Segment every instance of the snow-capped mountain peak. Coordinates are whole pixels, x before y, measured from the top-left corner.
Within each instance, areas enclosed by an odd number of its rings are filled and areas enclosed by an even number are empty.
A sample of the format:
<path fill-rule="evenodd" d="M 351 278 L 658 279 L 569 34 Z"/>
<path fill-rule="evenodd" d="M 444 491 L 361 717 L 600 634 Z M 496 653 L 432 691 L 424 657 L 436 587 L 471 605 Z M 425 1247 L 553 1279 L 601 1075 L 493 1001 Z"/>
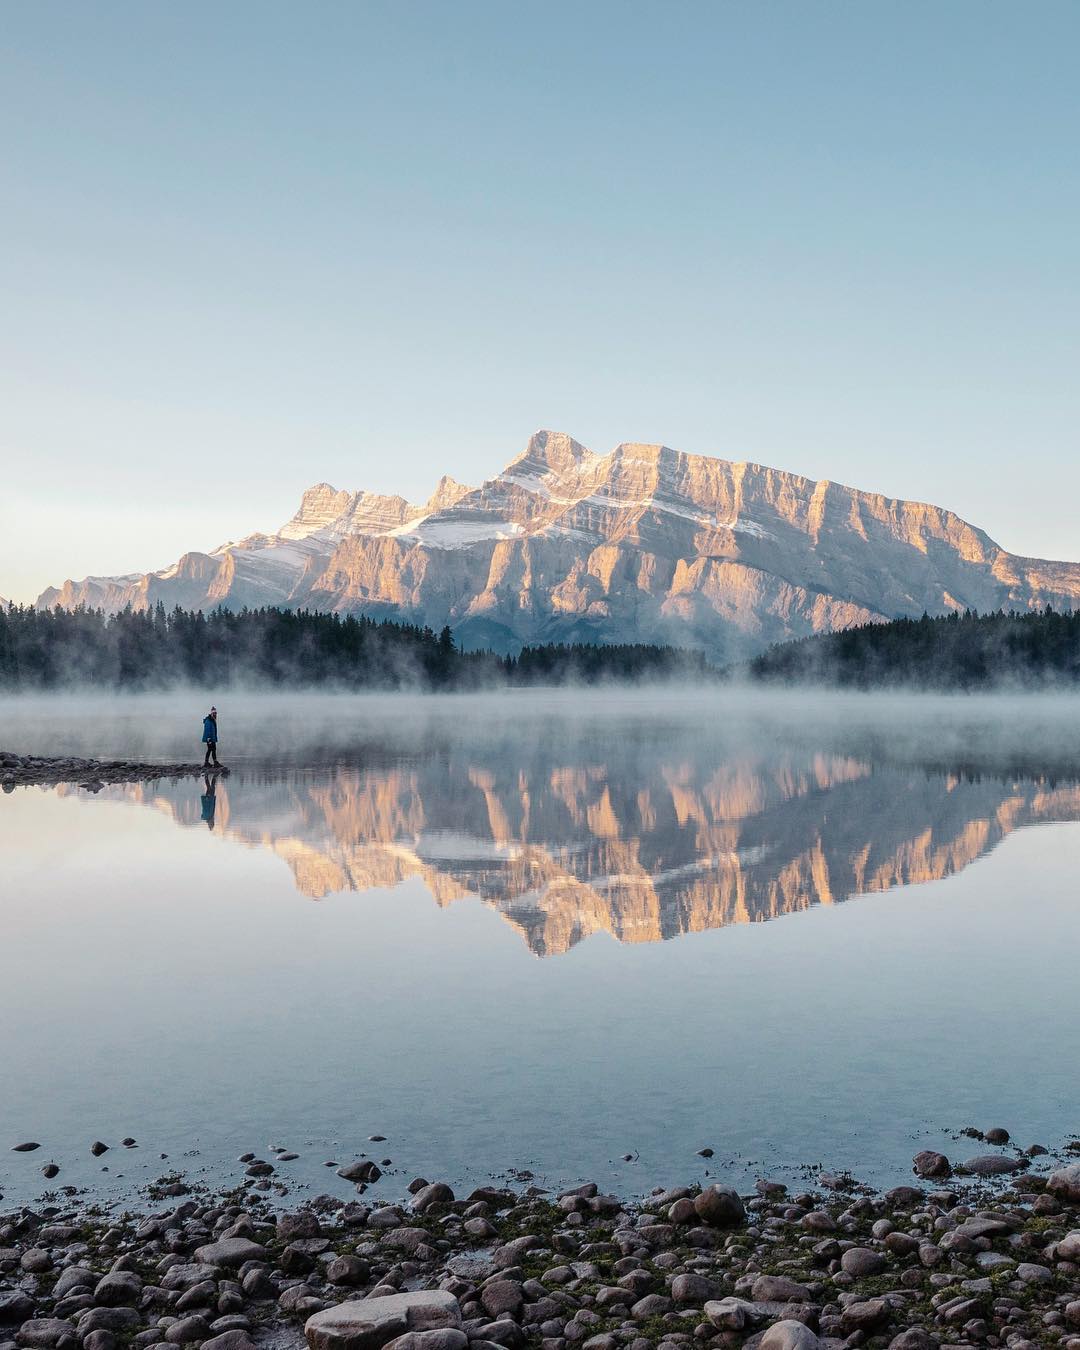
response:
<path fill-rule="evenodd" d="M 716 656 L 742 655 L 775 640 L 899 615 L 1073 604 L 1080 600 L 1080 564 L 1016 558 L 955 514 L 930 505 L 894 499 L 749 463 L 687 454 L 659 444 L 625 443 L 600 456 L 563 433 L 540 430 L 505 468 L 474 489 L 445 476 L 422 506 L 397 496 L 337 490 L 325 482 L 306 489 L 297 513 L 275 534 L 256 534 L 208 553 L 188 553 L 169 569 L 126 577 L 94 577 L 43 592 L 39 604 L 143 607 L 157 603 L 201 607 L 273 604 L 382 615 L 452 627 L 465 643 L 512 649 L 524 642 L 552 640 L 665 641 L 705 647 Z"/>

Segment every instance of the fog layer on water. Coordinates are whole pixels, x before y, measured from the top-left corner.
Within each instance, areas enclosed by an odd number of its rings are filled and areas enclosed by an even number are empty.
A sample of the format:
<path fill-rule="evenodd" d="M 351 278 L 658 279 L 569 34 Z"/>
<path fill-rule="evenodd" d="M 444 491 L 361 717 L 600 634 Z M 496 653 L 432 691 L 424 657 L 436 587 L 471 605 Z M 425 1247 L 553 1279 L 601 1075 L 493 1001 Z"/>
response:
<path fill-rule="evenodd" d="M 0 1189 L 13 1204 L 38 1197 L 43 1160 L 62 1167 L 58 1180 L 122 1198 L 173 1167 L 194 1179 L 238 1183 L 238 1155 L 279 1142 L 300 1156 L 278 1167 L 289 1187 L 353 1194 L 324 1162 L 356 1158 L 379 1132 L 393 1161 L 375 1195 L 396 1198 L 416 1173 L 464 1186 L 524 1166 L 552 1185 L 593 1179 L 623 1195 L 712 1177 L 747 1186 L 762 1173 L 799 1179 L 806 1164 L 851 1168 L 868 1181 L 902 1182 L 920 1147 L 968 1157 L 959 1127 L 1005 1125 L 1021 1144 L 1057 1145 L 1076 1122 L 1075 1069 L 1061 1038 L 1075 1022 L 1075 952 L 1080 949 L 1080 699 L 1062 696 L 889 696 L 666 687 L 421 696 L 249 695 L 186 690 L 158 696 L 7 699 L 0 703 L 0 748 L 26 753 L 197 763 L 204 712 L 217 702 L 225 775 L 81 788 L 13 787 L 0 794 L 0 918 L 10 1032 L 0 1039 L 0 1144 L 39 1139 L 39 1154 L 0 1153 Z M 132 1135 L 141 1148 L 95 1161 L 86 1146 Z"/>
<path fill-rule="evenodd" d="M 720 745 L 741 743 L 802 745 L 976 771 L 1007 771 L 1024 767 L 1049 773 L 1080 771 L 1080 694 L 959 694 L 812 692 L 733 686 L 664 687 L 531 689 L 452 694 L 377 693 L 369 695 L 230 691 L 224 696 L 185 689 L 166 694 L 14 696 L 0 699 L 0 748 L 22 754 L 139 758 L 152 762 L 201 758 L 202 717 L 213 702 L 217 705 L 222 760 L 231 764 L 336 759 L 380 745 L 405 750 L 429 745 L 432 738 L 481 741 L 520 735 L 576 739 L 586 727 L 590 735 L 703 736 Z"/>

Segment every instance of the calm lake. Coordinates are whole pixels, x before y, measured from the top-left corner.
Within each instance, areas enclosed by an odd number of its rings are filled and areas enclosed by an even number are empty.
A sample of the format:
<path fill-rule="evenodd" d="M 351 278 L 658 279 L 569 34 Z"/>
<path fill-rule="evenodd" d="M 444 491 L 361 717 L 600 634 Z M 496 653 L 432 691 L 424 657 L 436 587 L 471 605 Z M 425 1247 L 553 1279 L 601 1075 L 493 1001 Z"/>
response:
<path fill-rule="evenodd" d="M 763 1174 L 795 1179 L 817 1164 L 874 1182 L 907 1180 L 913 1153 L 932 1146 L 961 1159 L 980 1149 L 952 1136 L 963 1125 L 1007 1126 L 1019 1144 L 1057 1145 L 1080 1125 L 1075 1049 L 1080 913 L 1080 703 L 1074 700 L 821 697 L 639 690 L 419 698 L 217 696 L 226 777 L 109 788 L 17 788 L 0 797 L 0 972 L 0 1194 L 16 1203 L 43 1193 L 42 1164 L 60 1164 L 57 1181 L 121 1198 L 174 1169 L 197 1181 L 240 1181 L 239 1154 L 282 1146 L 300 1156 L 276 1166 L 290 1192 L 353 1192 L 325 1162 L 392 1158 L 375 1193 L 398 1197 L 415 1174 L 459 1184 L 528 1169 L 542 1185 L 590 1179 L 624 1195 L 712 1176 L 744 1187 Z M 200 758 L 202 700 L 181 696 L 0 703 L 0 746 L 21 753 Z M 25 1138 L 42 1143 L 34 1154 L 7 1151 Z M 99 1160 L 88 1153 L 95 1138 L 114 1146 Z"/>

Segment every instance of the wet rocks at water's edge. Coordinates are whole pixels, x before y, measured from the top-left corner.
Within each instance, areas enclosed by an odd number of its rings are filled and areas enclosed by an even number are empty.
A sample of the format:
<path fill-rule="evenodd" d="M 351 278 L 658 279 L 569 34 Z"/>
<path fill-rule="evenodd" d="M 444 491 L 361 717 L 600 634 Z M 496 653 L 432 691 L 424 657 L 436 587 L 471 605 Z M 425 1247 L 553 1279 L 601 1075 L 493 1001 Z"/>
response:
<path fill-rule="evenodd" d="M 281 1214 L 251 1180 L 232 1192 L 185 1197 L 177 1207 L 144 1217 L 112 1216 L 79 1201 L 0 1213 L 0 1350 L 259 1350 L 489 1350 L 539 1346 L 546 1350 L 687 1350 L 699 1344 L 725 1350 L 930 1350 L 959 1345 L 1080 1350 L 1080 1162 L 1046 1174 L 997 1177 L 994 1182 L 909 1184 L 877 1195 L 827 1176 L 801 1193 L 764 1179 L 750 1198 L 721 1185 L 677 1188 L 630 1205 L 588 1184 L 559 1195 L 483 1188 L 458 1198 L 447 1184 L 418 1180 L 400 1205 L 322 1196 Z M 915 1170 L 947 1175 L 944 1163 L 921 1154 Z"/>
<path fill-rule="evenodd" d="M 201 764 L 156 764 L 127 760 L 109 761 L 71 757 L 20 756 L 0 749 L 0 789 L 9 792 L 18 786 L 76 784 L 95 792 L 107 785 L 196 776 L 203 773 L 205 766 Z M 229 770 L 222 766 L 213 772 L 227 776 Z"/>

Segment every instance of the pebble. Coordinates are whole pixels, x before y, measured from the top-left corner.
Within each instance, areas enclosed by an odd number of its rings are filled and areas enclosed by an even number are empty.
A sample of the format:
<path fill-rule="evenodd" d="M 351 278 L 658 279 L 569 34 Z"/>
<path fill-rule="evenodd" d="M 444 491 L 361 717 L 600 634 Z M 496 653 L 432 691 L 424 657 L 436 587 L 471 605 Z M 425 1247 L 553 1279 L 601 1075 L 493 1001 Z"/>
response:
<path fill-rule="evenodd" d="M 255 1178 L 233 1193 L 213 1196 L 193 1182 L 182 1202 L 146 1218 L 99 1215 L 72 1194 L 43 1211 L 0 1212 L 0 1350 L 163 1350 L 183 1346 L 230 1350 L 295 1350 L 303 1324 L 310 1350 L 346 1350 L 389 1345 L 395 1350 L 520 1350 L 537 1344 L 544 1350 L 686 1350 L 700 1342 L 728 1350 L 854 1350 L 864 1343 L 896 1350 L 965 1346 L 1019 1350 L 1052 1343 L 1061 1350 L 1079 1350 L 1080 1264 L 1080 1165 L 1070 1164 L 1049 1174 L 998 1175 L 927 1194 L 911 1186 L 875 1194 L 837 1177 L 789 1198 L 782 1183 L 758 1183 L 750 1202 L 722 1184 L 661 1190 L 638 1205 L 627 1204 L 588 1183 L 552 1199 L 534 1187 L 521 1196 L 487 1187 L 458 1200 L 448 1185 L 417 1178 L 407 1205 L 368 1206 L 323 1195 L 277 1213 Z"/>

